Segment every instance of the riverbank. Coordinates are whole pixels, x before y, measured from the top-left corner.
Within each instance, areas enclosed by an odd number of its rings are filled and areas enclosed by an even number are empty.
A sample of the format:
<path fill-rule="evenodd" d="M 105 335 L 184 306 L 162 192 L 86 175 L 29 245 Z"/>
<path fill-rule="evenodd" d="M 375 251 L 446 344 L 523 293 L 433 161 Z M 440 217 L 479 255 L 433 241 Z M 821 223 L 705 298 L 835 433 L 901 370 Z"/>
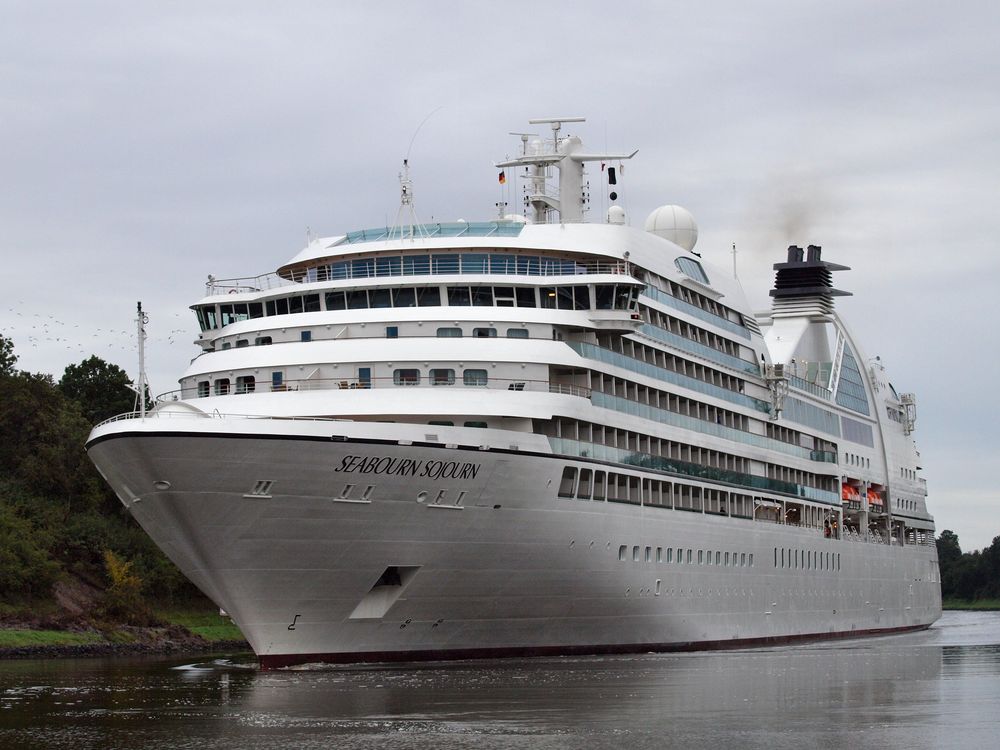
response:
<path fill-rule="evenodd" d="M 140 627 L 114 623 L 78 620 L 47 627 L 43 619 L 6 616 L 0 624 L 0 659 L 15 658 L 115 656 L 145 654 L 199 653 L 211 651 L 249 651 L 250 647 L 236 626 L 227 618 L 201 605 L 155 612 L 156 626 Z"/>
<path fill-rule="evenodd" d="M 970 601 L 951 599 L 943 600 L 942 606 L 944 610 L 975 611 L 1000 611 L 1000 600 L 994 599 L 985 599 Z"/>

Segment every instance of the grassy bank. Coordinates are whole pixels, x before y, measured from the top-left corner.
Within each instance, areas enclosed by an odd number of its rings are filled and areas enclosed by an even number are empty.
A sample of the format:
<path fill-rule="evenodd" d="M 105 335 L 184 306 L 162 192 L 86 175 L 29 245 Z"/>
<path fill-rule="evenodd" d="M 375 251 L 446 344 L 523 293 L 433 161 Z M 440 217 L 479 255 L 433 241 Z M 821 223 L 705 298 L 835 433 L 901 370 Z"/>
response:
<path fill-rule="evenodd" d="M 971 601 L 956 599 L 947 599 L 943 601 L 943 609 L 948 610 L 990 611 L 1000 611 L 1000 600 L 996 599 L 983 599 Z"/>
<path fill-rule="evenodd" d="M 78 646 L 98 644 L 104 641 L 101 634 L 93 631 L 77 632 L 53 630 L 18 629 L 0 629 L 0 648 L 46 647 Z"/>
<path fill-rule="evenodd" d="M 243 650 L 248 649 L 241 631 L 226 617 L 219 616 L 217 609 L 206 601 L 198 601 L 185 605 L 179 605 L 153 612 L 154 624 L 142 627 L 92 617 L 85 614 L 60 620 L 38 617 L 38 612 L 47 608 L 42 604 L 31 610 L 35 617 L 28 617 L 28 608 L 7 605 L 0 615 L 0 657 L 25 657 L 113 655 L 152 653 L 198 652 L 218 648 Z"/>
<path fill-rule="evenodd" d="M 203 607 L 179 608 L 155 612 L 157 617 L 168 624 L 182 627 L 209 642 L 232 641 L 241 641 L 245 638 L 236 625 L 227 617 L 220 616 L 215 608 L 208 610 Z"/>

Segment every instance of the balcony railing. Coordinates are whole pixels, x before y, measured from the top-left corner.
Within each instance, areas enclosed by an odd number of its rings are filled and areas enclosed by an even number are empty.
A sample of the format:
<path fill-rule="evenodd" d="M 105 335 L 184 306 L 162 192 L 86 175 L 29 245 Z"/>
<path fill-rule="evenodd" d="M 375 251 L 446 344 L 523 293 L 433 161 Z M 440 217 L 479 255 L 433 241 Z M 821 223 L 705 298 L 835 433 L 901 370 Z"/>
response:
<path fill-rule="evenodd" d="M 467 381 L 460 373 L 434 377 L 422 374 L 416 378 L 402 376 L 361 378 L 355 377 L 286 379 L 279 383 L 264 381 L 247 382 L 239 380 L 223 385 L 217 379 L 208 393 L 195 386 L 174 390 L 158 395 L 157 402 L 166 402 L 174 400 L 257 393 L 268 393 L 335 390 L 363 390 L 393 388 L 456 388 L 482 390 L 503 390 L 515 392 L 538 392 L 567 395 L 590 399 L 592 389 L 574 384 L 541 380 L 487 377 L 484 381 L 478 377 Z"/>
<path fill-rule="evenodd" d="M 350 261 L 339 261 L 312 268 L 293 269 L 286 277 L 271 273 L 258 276 L 226 279 L 210 278 L 206 286 L 206 295 L 215 295 L 248 292 L 257 292 L 304 283 L 364 279 L 378 279 L 412 277 L 420 278 L 437 275 L 475 275 L 540 278 L 547 277 L 570 277 L 586 275 L 615 275 L 625 277 L 623 281 L 639 284 L 630 276 L 632 267 L 627 261 L 572 260 L 549 258 L 542 256 L 526 256 L 454 253 L 414 256 L 376 256 Z"/>

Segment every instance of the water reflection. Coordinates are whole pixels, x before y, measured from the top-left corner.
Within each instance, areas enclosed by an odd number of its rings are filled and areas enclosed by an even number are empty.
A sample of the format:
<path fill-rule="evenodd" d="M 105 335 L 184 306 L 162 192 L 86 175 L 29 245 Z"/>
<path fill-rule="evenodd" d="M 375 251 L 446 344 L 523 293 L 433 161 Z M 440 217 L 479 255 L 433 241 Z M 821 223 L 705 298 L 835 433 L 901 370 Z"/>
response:
<path fill-rule="evenodd" d="M 927 633 L 843 643 L 718 653 L 470 662 L 399 667 L 342 667 L 260 672 L 247 660 L 181 661 L 174 659 L 15 661 L 0 664 L 0 748 L 109 748 L 448 747 L 505 748 L 622 747 L 749 748 L 930 748 L 953 744 L 993 746 L 996 732 L 995 706 L 1000 698 L 1000 613 L 949 613 Z"/>

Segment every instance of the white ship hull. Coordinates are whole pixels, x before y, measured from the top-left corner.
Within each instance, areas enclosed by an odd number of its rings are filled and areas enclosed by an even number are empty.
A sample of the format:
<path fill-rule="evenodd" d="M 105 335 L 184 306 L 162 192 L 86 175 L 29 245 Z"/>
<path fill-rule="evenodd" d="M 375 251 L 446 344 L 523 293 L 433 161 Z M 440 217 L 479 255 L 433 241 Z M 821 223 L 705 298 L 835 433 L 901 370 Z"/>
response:
<path fill-rule="evenodd" d="M 679 510 L 557 497 L 563 467 L 591 463 L 538 453 L 380 439 L 386 425 L 328 422 L 289 422 L 277 433 L 271 420 L 260 420 L 248 431 L 247 420 L 150 418 L 123 430 L 114 423 L 94 431 L 89 454 L 141 525 L 190 579 L 233 617 L 266 667 L 310 661 L 371 661 L 553 653 L 593 653 L 723 647 L 915 629 L 929 626 L 940 614 L 940 586 L 931 579 L 936 559 L 932 545 L 892 546 L 823 538 L 816 530 Z M 404 580 L 372 592 L 386 569 L 397 569 Z M 274 482 L 273 496 L 247 496 L 258 481 Z M 789 568 L 780 568 L 778 550 L 787 551 Z M 676 563 L 677 549 L 684 550 L 685 562 Z M 699 552 L 713 562 L 698 564 Z M 791 567 L 800 552 L 801 567 Z"/>

